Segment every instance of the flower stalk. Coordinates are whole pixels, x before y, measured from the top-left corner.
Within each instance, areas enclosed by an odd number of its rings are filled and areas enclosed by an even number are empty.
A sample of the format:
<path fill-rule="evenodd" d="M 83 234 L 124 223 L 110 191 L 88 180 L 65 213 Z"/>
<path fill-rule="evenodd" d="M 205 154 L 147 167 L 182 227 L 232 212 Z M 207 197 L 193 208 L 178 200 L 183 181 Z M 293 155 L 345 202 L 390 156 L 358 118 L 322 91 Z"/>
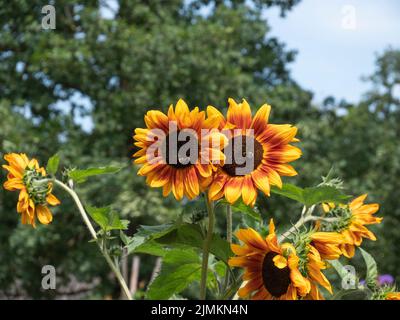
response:
<path fill-rule="evenodd" d="M 60 181 L 56 179 L 52 180 L 56 185 L 60 187 L 69 194 L 74 201 L 80 213 L 82 218 L 88 229 L 93 239 L 97 244 L 103 256 L 116 277 L 126 296 L 128 300 L 133 300 L 132 296 L 128 287 L 121 273 L 117 264 L 113 262 L 108 252 L 99 239 L 95 230 L 91 223 L 89 218 L 78 196 L 75 191 Z"/>
<path fill-rule="evenodd" d="M 206 290 L 207 278 L 208 268 L 209 254 L 212 240 L 213 236 L 215 221 L 214 206 L 214 202 L 209 199 L 207 195 L 205 195 L 205 199 L 207 208 L 208 218 L 208 227 L 206 237 L 204 241 L 202 257 L 201 279 L 200 284 L 200 297 L 201 301 L 206 299 Z"/>

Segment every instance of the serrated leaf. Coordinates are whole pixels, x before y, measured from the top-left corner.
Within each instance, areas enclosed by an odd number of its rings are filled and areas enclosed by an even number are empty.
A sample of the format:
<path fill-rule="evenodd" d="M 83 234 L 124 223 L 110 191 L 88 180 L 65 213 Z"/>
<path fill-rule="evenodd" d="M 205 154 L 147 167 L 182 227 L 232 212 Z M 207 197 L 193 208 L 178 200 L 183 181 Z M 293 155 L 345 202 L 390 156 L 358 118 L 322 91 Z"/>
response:
<path fill-rule="evenodd" d="M 325 202 L 329 202 L 340 203 L 346 202 L 350 197 L 342 193 L 342 191 L 332 186 L 319 186 L 306 188 L 304 189 L 294 185 L 290 184 L 284 184 L 281 189 L 275 186 L 271 187 L 271 192 L 277 194 L 281 195 L 301 203 L 308 207 L 317 204 Z"/>
<path fill-rule="evenodd" d="M 98 175 L 113 174 L 118 172 L 124 167 L 122 166 L 109 166 L 105 167 L 91 168 L 81 170 L 77 169 L 73 169 L 68 172 L 68 177 L 77 183 L 82 183 L 86 181 L 89 177 L 97 176 Z"/>
<path fill-rule="evenodd" d="M 55 154 L 48 160 L 46 168 L 46 172 L 51 175 L 55 175 L 57 172 L 59 166 L 60 160 L 60 159 L 58 155 L 59 154 Z"/>
<path fill-rule="evenodd" d="M 147 298 L 152 299 L 167 299 L 173 295 L 181 292 L 194 281 L 200 279 L 201 273 L 201 262 L 199 253 L 197 251 L 188 249 L 177 249 L 169 251 L 164 257 L 161 270 L 158 276 L 151 284 L 147 292 Z"/>
<path fill-rule="evenodd" d="M 221 200 L 219 203 L 226 206 L 230 205 L 232 209 L 232 211 L 238 213 L 242 213 L 257 221 L 261 222 L 262 220 L 261 214 L 256 209 L 246 205 L 240 200 L 233 204 L 231 204 L 225 200 Z"/>
<path fill-rule="evenodd" d="M 359 249 L 366 264 L 366 270 L 367 268 L 366 274 L 366 278 L 365 280 L 368 286 L 372 288 L 376 287 L 377 282 L 378 274 L 377 264 L 375 260 L 368 252 L 363 249 L 359 247 Z"/>
<path fill-rule="evenodd" d="M 312 205 L 326 202 L 343 203 L 347 201 L 351 197 L 342 193 L 342 191 L 332 186 L 318 186 L 316 187 L 304 188 L 303 193 L 304 204 L 308 207 Z"/>
<path fill-rule="evenodd" d="M 189 246 L 201 249 L 203 248 L 204 238 L 199 225 L 193 224 L 183 223 L 178 227 L 174 230 L 160 238 L 156 240 L 156 241 L 166 245 L 173 246 Z M 210 250 L 211 253 L 222 261 L 227 262 L 229 258 L 233 255 L 228 242 L 220 237 L 218 234 L 214 234 L 213 239 L 211 243 Z"/>
<path fill-rule="evenodd" d="M 300 202 L 304 204 L 304 199 L 303 194 L 304 190 L 301 188 L 291 184 L 283 184 L 282 188 L 277 188 L 279 187 L 273 186 L 271 188 L 271 192 L 276 194 L 281 195 L 290 199 Z"/>
<path fill-rule="evenodd" d="M 125 230 L 128 228 L 129 220 L 121 220 L 116 212 L 109 207 L 105 207 L 99 208 L 87 206 L 86 209 L 92 218 L 102 229 L 106 231 L 115 230 Z"/>

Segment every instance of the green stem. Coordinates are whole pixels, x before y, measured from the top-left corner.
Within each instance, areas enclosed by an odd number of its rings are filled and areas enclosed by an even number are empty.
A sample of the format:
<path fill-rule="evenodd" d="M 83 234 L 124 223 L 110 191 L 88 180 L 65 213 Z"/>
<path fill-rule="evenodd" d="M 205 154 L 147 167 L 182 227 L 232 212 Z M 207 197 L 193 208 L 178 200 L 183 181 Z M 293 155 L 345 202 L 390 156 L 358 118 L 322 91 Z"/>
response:
<path fill-rule="evenodd" d="M 103 256 L 119 282 L 128 300 L 133 300 L 129 289 L 120 271 L 118 266 L 113 262 L 106 249 L 105 250 L 99 241 L 96 232 L 92 225 L 88 216 L 78 196 L 74 190 L 70 188 L 59 180 L 54 179 L 53 182 L 57 185 L 63 189 L 71 196 L 75 203 L 92 237 L 96 242 Z"/>
<path fill-rule="evenodd" d="M 226 217 L 227 225 L 226 229 L 227 228 L 226 232 L 227 236 L 227 240 L 231 245 L 232 241 L 232 209 L 230 205 L 228 205 L 227 208 Z"/>
<path fill-rule="evenodd" d="M 227 241 L 230 245 L 232 242 L 232 209 L 230 205 L 227 205 L 226 216 L 226 224 L 227 222 L 226 231 L 226 235 Z M 223 288 L 225 293 L 230 281 L 230 270 L 228 266 L 227 267 L 227 268 L 225 276 Z"/>
<path fill-rule="evenodd" d="M 205 301 L 206 297 L 206 287 L 207 281 L 208 265 L 209 255 L 211 244 L 213 238 L 214 226 L 215 222 L 214 209 L 214 204 L 212 200 L 209 200 L 207 195 L 205 195 L 206 202 L 208 215 L 208 226 L 206 238 L 204 241 L 202 259 L 201 279 L 200 286 L 200 299 Z"/>

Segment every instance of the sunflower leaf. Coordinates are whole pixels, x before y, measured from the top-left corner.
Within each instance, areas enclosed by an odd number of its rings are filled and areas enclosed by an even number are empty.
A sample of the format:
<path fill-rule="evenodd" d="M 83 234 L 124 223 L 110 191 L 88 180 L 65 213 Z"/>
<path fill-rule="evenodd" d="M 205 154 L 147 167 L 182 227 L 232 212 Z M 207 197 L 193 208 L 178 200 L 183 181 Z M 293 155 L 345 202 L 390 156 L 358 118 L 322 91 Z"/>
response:
<path fill-rule="evenodd" d="M 317 204 L 325 202 L 329 202 L 340 203 L 346 202 L 350 197 L 342 193 L 342 191 L 332 186 L 326 186 L 326 185 L 304 188 L 304 189 L 294 185 L 290 184 L 284 184 L 281 189 L 275 186 L 271 187 L 271 192 L 291 199 L 299 202 L 303 204 L 308 207 Z"/>
<path fill-rule="evenodd" d="M 304 189 L 301 188 L 297 186 L 290 184 L 283 184 L 282 188 L 277 188 L 279 187 L 273 186 L 271 188 L 271 192 L 291 199 L 300 202 L 304 204 Z"/>
<path fill-rule="evenodd" d="M 303 189 L 303 193 L 304 205 L 309 206 L 325 202 L 343 203 L 347 201 L 350 197 L 342 193 L 342 191 L 332 186 L 328 186 L 319 186 L 307 188 Z"/>
<path fill-rule="evenodd" d="M 174 249 L 165 254 L 161 270 L 159 274 L 151 284 L 147 292 L 147 298 L 152 299 L 168 299 L 173 295 L 181 292 L 194 281 L 200 279 L 201 273 L 201 261 L 199 253 L 193 249 Z"/>
<path fill-rule="evenodd" d="M 372 288 L 376 287 L 377 280 L 378 276 L 377 264 L 375 260 L 368 252 L 363 249 L 359 247 L 359 249 L 366 264 L 366 270 L 367 268 L 366 274 L 366 278 L 365 280 L 367 285 Z"/>
<path fill-rule="evenodd" d="M 89 214 L 96 223 L 100 226 L 102 230 L 108 231 L 113 230 L 124 230 L 128 228 L 129 220 L 121 220 L 116 212 L 109 207 L 96 208 L 96 207 L 87 206 L 86 209 Z"/>
<path fill-rule="evenodd" d="M 89 177 L 100 175 L 109 174 L 113 174 L 118 172 L 125 166 L 109 166 L 105 167 L 101 167 L 84 169 L 83 170 L 77 169 L 73 169 L 68 172 L 68 175 L 70 179 L 77 183 L 82 183 L 86 181 Z"/>
<path fill-rule="evenodd" d="M 59 155 L 57 154 L 56 154 L 49 158 L 49 159 L 47 163 L 46 169 L 47 173 L 51 175 L 55 175 L 57 172 L 59 167 L 60 159 Z"/>

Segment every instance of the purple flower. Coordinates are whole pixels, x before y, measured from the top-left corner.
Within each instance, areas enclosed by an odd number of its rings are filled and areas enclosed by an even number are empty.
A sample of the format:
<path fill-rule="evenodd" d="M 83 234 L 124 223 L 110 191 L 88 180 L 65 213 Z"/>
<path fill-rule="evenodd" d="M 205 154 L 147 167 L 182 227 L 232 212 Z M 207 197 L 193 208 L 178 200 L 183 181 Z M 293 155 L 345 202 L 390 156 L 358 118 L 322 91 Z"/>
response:
<path fill-rule="evenodd" d="M 394 282 L 394 277 L 392 275 L 388 274 L 378 275 L 378 284 L 379 286 L 388 285 L 392 285 Z"/>

